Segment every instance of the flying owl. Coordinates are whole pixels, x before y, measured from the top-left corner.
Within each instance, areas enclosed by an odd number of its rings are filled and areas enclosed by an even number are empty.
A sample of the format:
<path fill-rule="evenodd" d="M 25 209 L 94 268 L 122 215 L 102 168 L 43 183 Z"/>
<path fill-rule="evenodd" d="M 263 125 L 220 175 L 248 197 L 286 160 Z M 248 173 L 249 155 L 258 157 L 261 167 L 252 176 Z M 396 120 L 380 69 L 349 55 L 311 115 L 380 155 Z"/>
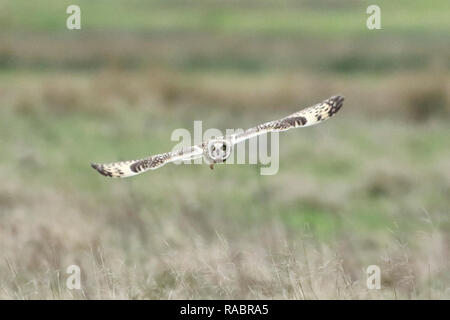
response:
<path fill-rule="evenodd" d="M 292 128 L 305 127 L 317 124 L 330 118 L 343 106 L 344 96 L 334 96 L 322 102 L 299 111 L 281 119 L 267 122 L 242 132 L 223 137 L 211 139 L 200 144 L 196 145 L 176 151 L 150 156 L 143 159 L 117 162 L 105 164 L 100 164 L 92 163 L 91 166 L 104 176 L 113 177 L 130 177 L 151 170 L 157 169 L 170 162 L 179 161 L 190 160 L 202 157 L 209 164 L 211 169 L 218 163 L 224 163 L 231 154 L 232 149 L 235 144 L 265 133 L 285 131 Z"/>

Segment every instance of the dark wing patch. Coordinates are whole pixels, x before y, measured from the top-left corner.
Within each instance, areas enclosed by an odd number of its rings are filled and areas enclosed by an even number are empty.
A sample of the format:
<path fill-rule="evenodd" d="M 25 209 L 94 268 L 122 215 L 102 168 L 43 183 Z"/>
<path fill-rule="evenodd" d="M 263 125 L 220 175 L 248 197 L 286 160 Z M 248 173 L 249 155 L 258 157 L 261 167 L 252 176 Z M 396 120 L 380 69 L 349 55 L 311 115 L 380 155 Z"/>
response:
<path fill-rule="evenodd" d="M 197 157 L 201 157 L 203 153 L 203 150 L 201 146 L 192 146 L 175 152 L 169 152 L 148 157 L 143 159 L 102 164 L 91 163 L 91 166 L 101 174 L 108 177 L 127 177 L 136 175 L 146 171 L 156 169 L 170 162 L 178 160 L 189 160 Z"/>
<path fill-rule="evenodd" d="M 307 119 L 305 117 L 301 116 L 296 116 L 298 117 L 294 117 L 283 119 L 285 120 L 280 121 L 281 123 L 285 123 L 290 127 L 302 126 L 306 124 L 307 123 Z"/>
<path fill-rule="evenodd" d="M 337 111 L 338 112 L 343 105 L 344 97 L 342 96 L 334 96 L 323 102 L 327 104 L 331 107 L 328 113 L 328 114 L 330 117 L 334 115 Z"/>
<path fill-rule="evenodd" d="M 127 161 L 104 164 L 100 164 L 92 163 L 91 166 L 95 169 L 101 174 L 108 177 L 127 177 L 135 175 L 146 171 L 151 169 L 155 169 L 161 167 L 166 163 L 172 160 L 172 153 L 168 153 L 162 154 L 149 157 L 144 159 L 138 160 Z"/>
<path fill-rule="evenodd" d="M 108 177 L 112 177 L 112 173 L 104 169 L 104 166 L 100 164 L 92 163 L 91 162 L 91 167 L 95 169 L 101 174 Z"/>
<path fill-rule="evenodd" d="M 343 104 L 344 98 L 343 96 L 334 96 L 327 99 L 322 102 L 304 109 L 281 119 L 264 123 L 253 128 L 247 130 L 234 136 L 234 143 L 239 143 L 239 142 L 261 134 L 273 131 L 284 131 L 293 128 L 311 126 L 327 120 L 337 112 L 339 111 Z"/>
<path fill-rule="evenodd" d="M 171 157 L 169 153 L 165 153 L 167 154 L 158 155 L 141 160 L 139 160 L 134 163 L 130 166 L 131 171 L 138 173 L 150 169 L 154 169 L 161 166 Z"/>

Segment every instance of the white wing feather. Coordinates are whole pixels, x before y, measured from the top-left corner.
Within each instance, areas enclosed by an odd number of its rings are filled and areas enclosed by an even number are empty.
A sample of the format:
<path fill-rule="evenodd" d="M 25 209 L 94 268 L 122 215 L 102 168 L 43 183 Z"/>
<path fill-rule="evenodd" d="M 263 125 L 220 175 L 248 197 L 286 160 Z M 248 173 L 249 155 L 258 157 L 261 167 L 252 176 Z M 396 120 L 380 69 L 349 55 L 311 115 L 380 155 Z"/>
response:
<path fill-rule="evenodd" d="M 322 122 L 333 116 L 343 105 L 344 97 L 340 96 L 334 96 L 324 101 L 309 107 L 278 120 L 268 122 L 249 129 L 241 133 L 235 134 L 230 136 L 232 143 L 235 144 L 259 135 L 270 132 L 276 132 L 285 131 L 294 128 L 311 126 Z"/>
<path fill-rule="evenodd" d="M 91 166 L 104 176 L 113 177 L 121 177 L 121 178 L 133 176 L 151 170 L 157 169 L 170 162 L 174 162 L 179 160 L 183 161 L 202 157 L 203 153 L 203 150 L 201 146 L 192 146 L 192 147 L 178 151 L 165 153 L 152 156 L 143 159 L 101 164 L 92 163 Z"/>

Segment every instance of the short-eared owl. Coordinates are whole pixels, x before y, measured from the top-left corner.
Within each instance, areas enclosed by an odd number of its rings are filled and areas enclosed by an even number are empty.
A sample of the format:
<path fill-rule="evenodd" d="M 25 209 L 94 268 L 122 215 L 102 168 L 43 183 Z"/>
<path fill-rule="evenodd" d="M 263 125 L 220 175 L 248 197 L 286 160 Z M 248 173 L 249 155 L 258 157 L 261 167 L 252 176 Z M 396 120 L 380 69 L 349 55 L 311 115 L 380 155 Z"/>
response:
<path fill-rule="evenodd" d="M 127 177 L 136 175 L 146 171 L 156 169 L 170 162 L 193 159 L 203 157 L 212 169 L 214 164 L 225 162 L 230 155 L 234 145 L 255 136 L 270 132 L 286 131 L 292 128 L 305 127 L 317 124 L 332 117 L 343 105 L 344 97 L 340 96 L 334 96 L 322 102 L 304 109 L 300 111 L 278 120 L 268 122 L 249 129 L 243 132 L 224 137 L 208 140 L 199 145 L 192 146 L 182 150 L 155 155 L 139 160 L 124 161 L 105 164 L 91 164 L 91 166 L 104 176 L 113 177 Z"/>

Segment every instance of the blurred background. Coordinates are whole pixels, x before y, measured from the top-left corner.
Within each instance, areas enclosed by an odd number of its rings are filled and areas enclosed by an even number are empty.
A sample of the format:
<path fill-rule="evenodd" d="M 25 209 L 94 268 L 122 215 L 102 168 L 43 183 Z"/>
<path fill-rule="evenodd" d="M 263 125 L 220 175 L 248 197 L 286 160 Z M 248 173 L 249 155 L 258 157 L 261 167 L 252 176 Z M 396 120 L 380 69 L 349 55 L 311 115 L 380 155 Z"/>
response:
<path fill-rule="evenodd" d="M 230 0 L 162 1 L 0 0 L 0 298 L 25 299 L 109 299 L 249 298 L 288 299 L 450 299 L 450 130 L 449 79 L 450 57 L 450 2 L 445 0 L 357 1 Z M 124 181 L 104 178 L 90 168 L 89 163 L 134 159 L 171 150 L 175 143 L 169 137 L 175 128 L 193 129 L 193 120 L 203 120 L 203 128 L 246 128 L 287 115 L 336 94 L 347 97 L 343 108 L 333 119 L 316 127 L 280 133 L 280 167 L 277 175 L 261 177 L 259 165 L 222 165 L 211 171 L 206 165 L 168 166 Z M 66 8 L 73 3 L 81 7 L 81 30 L 66 29 Z M 368 30 L 366 8 L 373 3 L 381 6 L 381 30 Z M 81 267 L 81 290 L 66 289 L 67 267 L 74 264 Z M 381 270 L 381 290 L 366 289 L 367 266 L 378 265 Z"/>

